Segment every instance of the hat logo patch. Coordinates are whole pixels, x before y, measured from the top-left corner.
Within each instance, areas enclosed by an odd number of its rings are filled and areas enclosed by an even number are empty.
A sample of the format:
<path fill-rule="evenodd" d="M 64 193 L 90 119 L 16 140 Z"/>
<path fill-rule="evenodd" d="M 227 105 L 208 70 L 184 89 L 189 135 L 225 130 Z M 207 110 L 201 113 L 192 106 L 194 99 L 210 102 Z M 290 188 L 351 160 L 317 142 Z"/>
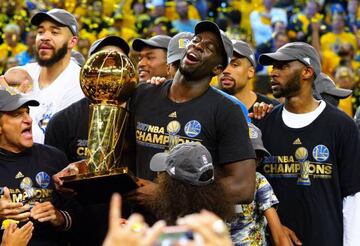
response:
<path fill-rule="evenodd" d="M 206 155 L 202 155 L 201 157 L 204 164 L 208 164 L 208 161 Z"/>
<path fill-rule="evenodd" d="M 306 62 L 306 63 L 310 65 L 310 58 L 308 57 L 306 57 L 302 59 Z"/>
<path fill-rule="evenodd" d="M 195 137 L 199 135 L 201 131 L 201 125 L 198 121 L 194 120 L 190 120 L 192 121 L 187 122 L 184 129 L 185 133 L 188 137 Z"/>
<path fill-rule="evenodd" d="M 250 139 L 254 139 L 258 138 L 258 133 L 254 128 L 250 127 L 249 128 L 249 135 Z"/>
<path fill-rule="evenodd" d="M 169 169 L 169 172 L 174 175 L 175 173 L 175 167 L 173 167 Z"/>
<path fill-rule="evenodd" d="M 329 157 L 329 149 L 324 145 L 319 145 L 315 146 L 312 152 L 314 159 L 320 162 L 322 162 L 326 161 Z"/>
<path fill-rule="evenodd" d="M 183 49 L 187 47 L 190 41 L 191 40 L 187 39 L 182 38 L 178 40 L 178 45 L 179 49 Z"/>

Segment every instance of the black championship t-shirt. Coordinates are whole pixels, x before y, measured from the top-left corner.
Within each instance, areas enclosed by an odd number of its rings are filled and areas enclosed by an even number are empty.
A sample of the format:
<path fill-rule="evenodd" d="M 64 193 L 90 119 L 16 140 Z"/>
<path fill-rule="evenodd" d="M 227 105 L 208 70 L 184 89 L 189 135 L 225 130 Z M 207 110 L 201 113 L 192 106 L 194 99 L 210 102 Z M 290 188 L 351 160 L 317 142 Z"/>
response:
<path fill-rule="evenodd" d="M 55 114 L 50 120 L 46 129 L 45 138 L 45 144 L 53 146 L 63 151 L 66 155 L 70 162 L 78 161 L 86 158 L 87 146 L 88 133 L 89 117 L 89 109 L 90 101 L 86 97 L 64 109 Z"/>
<path fill-rule="evenodd" d="M 67 211 L 74 220 L 80 211 L 79 205 L 71 200 L 63 198 L 56 193 L 52 179 L 53 175 L 65 167 L 68 163 L 66 156 L 60 151 L 52 147 L 38 144 L 34 144 L 33 147 L 26 150 L 18 154 L 10 153 L 0 148 L 0 195 L 3 196 L 5 186 L 9 188 L 12 202 L 21 202 L 32 206 L 36 202 L 42 202 L 51 201 L 56 208 L 62 210 Z M 66 245 L 66 238 L 64 234 L 56 230 L 47 222 L 42 223 L 33 221 L 34 225 L 33 235 L 29 245 Z M 0 231 L 1 236 L 3 231 Z"/>
<path fill-rule="evenodd" d="M 278 212 L 282 223 L 294 231 L 305 246 L 332 245 L 337 246 L 342 245 L 343 237 L 343 219 L 342 208 L 343 198 L 360 191 L 360 142 L 359 133 L 352 119 L 339 110 L 328 104 L 324 110 L 309 126 L 297 129 L 287 127 L 282 120 L 283 105 L 279 105 L 264 119 L 258 123 L 262 131 L 264 146 L 273 156 L 263 158 L 259 171 L 266 176 L 273 188 L 280 202 Z"/>
<path fill-rule="evenodd" d="M 247 159 L 255 158 L 255 154 L 249 139 L 248 132 L 248 127 L 244 117 L 237 105 L 219 93 L 210 88 L 201 96 L 185 103 L 176 103 L 167 98 L 168 92 L 171 85 L 172 81 L 166 81 L 161 87 L 147 84 L 140 84 L 131 100 L 130 110 L 135 119 L 131 121 L 136 140 L 136 172 L 138 177 L 149 179 L 154 179 L 154 173 L 150 171 L 149 162 L 154 154 L 168 150 L 178 143 L 190 142 L 199 142 L 206 146 L 212 155 L 215 166 Z"/>

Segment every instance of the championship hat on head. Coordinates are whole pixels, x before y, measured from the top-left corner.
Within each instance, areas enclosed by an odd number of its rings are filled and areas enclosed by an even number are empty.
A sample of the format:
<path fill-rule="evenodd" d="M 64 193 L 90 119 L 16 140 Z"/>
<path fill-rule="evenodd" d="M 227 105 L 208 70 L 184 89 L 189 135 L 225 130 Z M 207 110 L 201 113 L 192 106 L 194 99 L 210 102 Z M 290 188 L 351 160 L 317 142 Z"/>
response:
<path fill-rule="evenodd" d="M 133 41 L 132 46 L 133 50 L 140 52 L 144 47 L 149 46 L 155 48 L 159 48 L 167 50 L 169 42 L 170 42 L 171 38 L 170 36 L 164 35 L 157 35 L 152 37 L 149 39 L 142 39 L 138 38 Z"/>
<path fill-rule="evenodd" d="M 316 50 L 310 45 L 306 43 L 302 42 L 291 42 L 293 43 L 288 43 L 281 47 L 274 53 L 265 53 L 260 55 L 259 59 L 259 63 L 263 65 L 272 65 L 278 61 L 294 61 L 296 60 L 308 66 L 312 67 L 317 77 L 321 71 L 321 64 L 319 56 Z"/>
<path fill-rule="evenodd" d="M 96 40 L 91 46 L 88 53 L 88 56 L 90 56 L 98 51 L 102 48 L 108 45 L 111 45 L 116 46 L 122 49 L 126 55 L 128 55 L 130 50 L 130 48 L 126 41 L 120 37 L 114 35 L 110 35 L 101 39 Z"/>
<path fill-rule="evenodd" d="M 173 178 L 182 182 L 196 186 L 202 186 L 210 184 L 214 181 L 214 168 L 211 155 L 207 149 L 202 144 L 190 142 L 176 145 L 170 152 L 164 152 L 155 154 L 152 158 L 150 162 L 150 169 L 155 172 L 165 171 Z"/>
<path fill-rule="evenodd" d="M 8 87 L 1 87 L 0 90 L 0 112 L 10 112 L 16 110 L 24 105 L 33 106 L 39 106 L 39 102 L 34 99 L 29 97 L 24 94 L 21 94 L 17 92 L 14 88 Z"/>
<path fill-rule="evenodd" d="M 318 93 L 322 94 L 324 93 L 335 97 L 341 99 L 346 98 L 352 94 L 352 90 L 348 89 L 337 88 L 333 80 L 327 75 L 323 73 L 320 73 L 317 77 L 314 82 L 315 88 Z"/>
<path fill-rule="evenodd" d="M 220 31 L 220 29 L 216 23 L 209 21 L 202 21 L 198 23 L 197 23 L 195 27 L 195 35 L 198 35 L 199 33 L 206 32 L 206 31 L 214 33 L 221 41 L 222 47 L 224 52 L 222 54 L 224 58 L 224 65 L 223 63 L 224 68 L 228 65 L 233 55 L 233 45 L 231 41 L 221 29 Z"/>
<path fill-rule="evenodd" d="M 249 131 L 249 137 L 251 141 L 254 150 L 255 150 L 258 157 L 266 156 L 270 156 L 270 153 L 266 149 L 263 144 L 262 138 L 262 134 L 260 129 L 255 126 L 254 124 L 250 123 L 248 123 Z"/>
<path fill-rule="evenodd" d="M 31 22 L 32 25 L 39 26 L 42 21 L 46 19 L 50 19 L 60 24 L 68 27 L 74 36 L 78 36 L 78 27 L 76 18 L 70 13 L 63 9 L 61 9 L 56 8 L 46 12 L 41 12 L 37 13 L 32 17 Z"/>
<path fill-rule="evenodd" d="M 171 39 L 168 46 L 167 59 L 167 64 L 170 64 L 176 61 L 181 59 L 183 56 L 186 48 L 188 44 L 191 40 L 194 35 L 193 33 L 187 32 L 180 32 L 171 38 Z"/>
<path fill-rule="evenodd" d="M 244 42 L 245 41 L 232 40 L 233 46 L 233 52 L 238 54 L 238 55 L 246 57 L 249 60 L 253 67 L 256 67 L 255 55 L 254 52 L 248 43 Z"/>

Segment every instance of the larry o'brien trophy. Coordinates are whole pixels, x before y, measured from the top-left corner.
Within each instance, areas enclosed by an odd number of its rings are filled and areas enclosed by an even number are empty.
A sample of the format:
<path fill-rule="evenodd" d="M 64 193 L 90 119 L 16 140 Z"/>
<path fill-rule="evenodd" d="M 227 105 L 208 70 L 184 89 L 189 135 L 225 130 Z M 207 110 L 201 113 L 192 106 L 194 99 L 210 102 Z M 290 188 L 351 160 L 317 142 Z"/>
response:
<path fill-rule="evenodd" d="M 78 174 L 70 176 L 63 177 L 64 182 L 64 186 L 74 189 L 78 195 L 79 200 L 88 203 L 92 203 L 108 201 L 113 192 L 125 193 L 136 187 L 135 180 L 127 167 L 122 166 L 120 161 L 124 144 L 124 133 L 128 119 L 128 113 L 126 109 L 121 106 L 128 99 L 135 89 L 137 83 L 136 68 L 128 57 L 116 51 L 101 51 L 92 55 L 86 62 L 81 70 L 80 81 L 82 89 L 87 98 L 91 101 L 89 119 L 88 146 L 86 166 Z"/>

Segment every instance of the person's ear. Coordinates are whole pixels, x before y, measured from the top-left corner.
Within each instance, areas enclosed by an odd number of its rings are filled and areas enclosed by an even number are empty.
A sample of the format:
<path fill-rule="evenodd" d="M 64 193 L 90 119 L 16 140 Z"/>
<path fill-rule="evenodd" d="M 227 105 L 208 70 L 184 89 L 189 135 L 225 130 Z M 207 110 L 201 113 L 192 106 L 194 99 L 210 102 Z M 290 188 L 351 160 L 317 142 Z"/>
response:
<path fill-rule="evenodd" d="M 214 67 L 212 71 L 214 77 L 215 76 L 216 76 L 222 73 L 224 69 L 223 65 L 220 64 L 218 65 L 215 67 Z"/>
<path fill-rule="evenodd" d="M 303 78 L 306 79 L 310 79 L 314 77 L 314 70 L 310 67 L 305 67 L 302 71 Z"/>
<path fill-rule="evenodd" d="M 252 66 L 251 65 L 248 69 L 247 73 L 248 79 L 249 80 L 253 78 L 254 78 L 255 74 L 255 68 Z"/>
<path fill-rule="evenodd" d="M 68 43 L 68 48 L 72 49 L 73 48 L 77 45 L 78 41 L 78 37 L 76 36 L 72 36 Z"/>
<path fill-rule="evenodd" d="M 171 70 L 170 72 L 171 68 L 171 65 L 169 64 L 167 64 L 167 77 L 170 77 L 171 73 Z"/>

